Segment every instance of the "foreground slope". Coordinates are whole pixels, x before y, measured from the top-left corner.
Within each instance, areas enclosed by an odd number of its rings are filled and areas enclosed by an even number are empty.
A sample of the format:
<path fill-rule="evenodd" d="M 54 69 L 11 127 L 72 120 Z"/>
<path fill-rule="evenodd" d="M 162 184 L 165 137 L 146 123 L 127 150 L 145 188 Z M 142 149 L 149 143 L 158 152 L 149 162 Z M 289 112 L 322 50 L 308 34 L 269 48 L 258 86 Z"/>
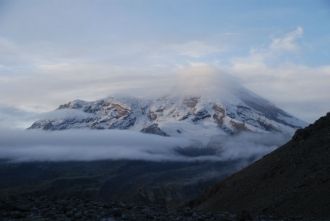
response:
<path fill-rule="evenodd" d="M 330 112 L 326 116 L 321 118 L 307 128 L 298 130 L 291 141 L 276 150 L 250 166 L 233 175 L 216 185 L 200 198 L 191 203 L 192 206 L 213 211 L 218 210 L 236 212 L 247 210 L 253 213 L 262 213 L 287 216 L 300 216 L 314 218 L 321 220 L 330 220 Z"/>

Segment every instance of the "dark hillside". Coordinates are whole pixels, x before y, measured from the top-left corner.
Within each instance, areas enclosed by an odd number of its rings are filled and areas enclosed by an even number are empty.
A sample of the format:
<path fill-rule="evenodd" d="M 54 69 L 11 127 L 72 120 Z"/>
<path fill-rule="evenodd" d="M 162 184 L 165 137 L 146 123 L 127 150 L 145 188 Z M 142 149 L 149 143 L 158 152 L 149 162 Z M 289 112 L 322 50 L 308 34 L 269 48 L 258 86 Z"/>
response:
<path fill-rule="evenodd" d="M 209 190 L 206 194 L 191 203 L 191 206 L 203 209 L 215 211 L 228 211 L 236 213 L 246 210 L 254 214 L 271 214 L 279 216 L 297 216 L 315 218 L 319 220 L 330 220 L 330 113 L 329 113 L 304 129 L 298 130 L 291 141 L 261 159 L 248 167 L 222 181 Z"/>

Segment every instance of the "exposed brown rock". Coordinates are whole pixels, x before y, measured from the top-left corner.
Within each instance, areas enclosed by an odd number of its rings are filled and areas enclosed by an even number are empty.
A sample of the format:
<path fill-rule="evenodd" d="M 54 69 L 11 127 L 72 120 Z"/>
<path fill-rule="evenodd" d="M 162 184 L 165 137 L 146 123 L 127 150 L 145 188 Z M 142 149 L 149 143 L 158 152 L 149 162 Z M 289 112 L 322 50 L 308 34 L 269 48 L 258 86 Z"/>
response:
<path fill-rule="evenodd" d="M 157 114 L 155 112 L 151 111 L 149 111 L 147 115 L 150 120 L 153 121 L 157 119 Z"/>
<path fill-rule="evenodd" d="M 218 105 L 216 104 L 212 107 L 214 111 L 213 118 L 218 125 L 218 126 L 222 126 L 224 117 L 225 117 L 225 110 L 221 107 Z"/>
<path fill-rule="evenodd" d="M 230 120 L 230 123 L 234 129 L 234 133 L 239 133 L 243 131 L 248 131 L 250 130 L 246 127 L 245 123 L 236 122 L 232 120 Z"/>
<path fill-rule="evenodd" d="M 170 136 L 167 134 L 158 127 L 158 124 L 152 124 L 142 129 L 141 132 L 146 133 L 158 135 L 163 136 Z"/>
<path fill-rule="evenodd" d="M 200 97 L 188 97 L 190 98 L 185 98 L 183 101 L 183 105 L 184 103 L 187 107 L 191 108 L 195 108 L 197 104 L 199 101 Z"/>
<path fill-rule="evenodd" d="M 112 103 L 111 108 L 115 110 L 117 114 L 116 117 L 116 118 L 120 118 L 121 117 L 126 116 L 130 113 L 129 109 L 126 108 L 118 104 L 113 104 Z"/>

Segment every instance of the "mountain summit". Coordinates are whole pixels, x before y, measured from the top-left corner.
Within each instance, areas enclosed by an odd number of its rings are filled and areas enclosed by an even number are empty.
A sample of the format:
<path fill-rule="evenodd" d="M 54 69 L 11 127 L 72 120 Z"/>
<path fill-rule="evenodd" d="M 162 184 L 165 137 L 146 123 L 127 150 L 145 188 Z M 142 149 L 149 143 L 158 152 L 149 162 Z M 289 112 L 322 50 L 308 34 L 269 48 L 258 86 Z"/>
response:
<path fill-rule="evenodd" d="M 138 131 L 165 136 L 184 137 L 199 139 L 208 138 L 219 134 L 226 135 L 232 135 L 244 132 L 279 132 L 292 134 L 298 128 L 305 126 L 304 122 L 292 116 L 254 93 L 243 87 L 228 85 L 222 83 L 219 87 L 206 88 L 200 95 L 183 93 L 176 95 L 161 96 L 157 98 L 117 97 L 110 97 L 95 101 L 91 101 L 75 100 L 59 106 L 56 110 L 47 114 L 45 118 L 33 123 L 29 129 L 58 130 L 84 128 L 97 129 L 125 129 Z"/>

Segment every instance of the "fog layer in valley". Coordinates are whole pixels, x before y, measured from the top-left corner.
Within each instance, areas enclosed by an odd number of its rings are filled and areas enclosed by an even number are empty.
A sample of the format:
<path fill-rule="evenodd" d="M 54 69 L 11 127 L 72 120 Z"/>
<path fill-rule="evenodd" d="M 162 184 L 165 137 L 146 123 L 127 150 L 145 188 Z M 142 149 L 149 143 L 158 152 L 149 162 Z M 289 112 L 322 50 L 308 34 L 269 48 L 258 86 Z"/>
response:
<path fill-rule="evenodd" d="M 7 159 L 14 162 L 31 161 L 86 161 L 111 159 L 115 160 L 120 159 L 129 159 L 159 161 L 183 161 L 206 160 L 215 160 L 224 161 L 228 160 L 257 158 L 271 151 L 288 140 L 289 138 L 279 134 L 245 134 L 233 136 L 221 136 L 213 137 L 207 146 L 203 146 L 195 141 L 179 138 L 167 137 L 145 134 L 139 132 L 118 130 L 79 130 L 57 131 L 21 130 L 0 130 L 0 159 Z"/>

